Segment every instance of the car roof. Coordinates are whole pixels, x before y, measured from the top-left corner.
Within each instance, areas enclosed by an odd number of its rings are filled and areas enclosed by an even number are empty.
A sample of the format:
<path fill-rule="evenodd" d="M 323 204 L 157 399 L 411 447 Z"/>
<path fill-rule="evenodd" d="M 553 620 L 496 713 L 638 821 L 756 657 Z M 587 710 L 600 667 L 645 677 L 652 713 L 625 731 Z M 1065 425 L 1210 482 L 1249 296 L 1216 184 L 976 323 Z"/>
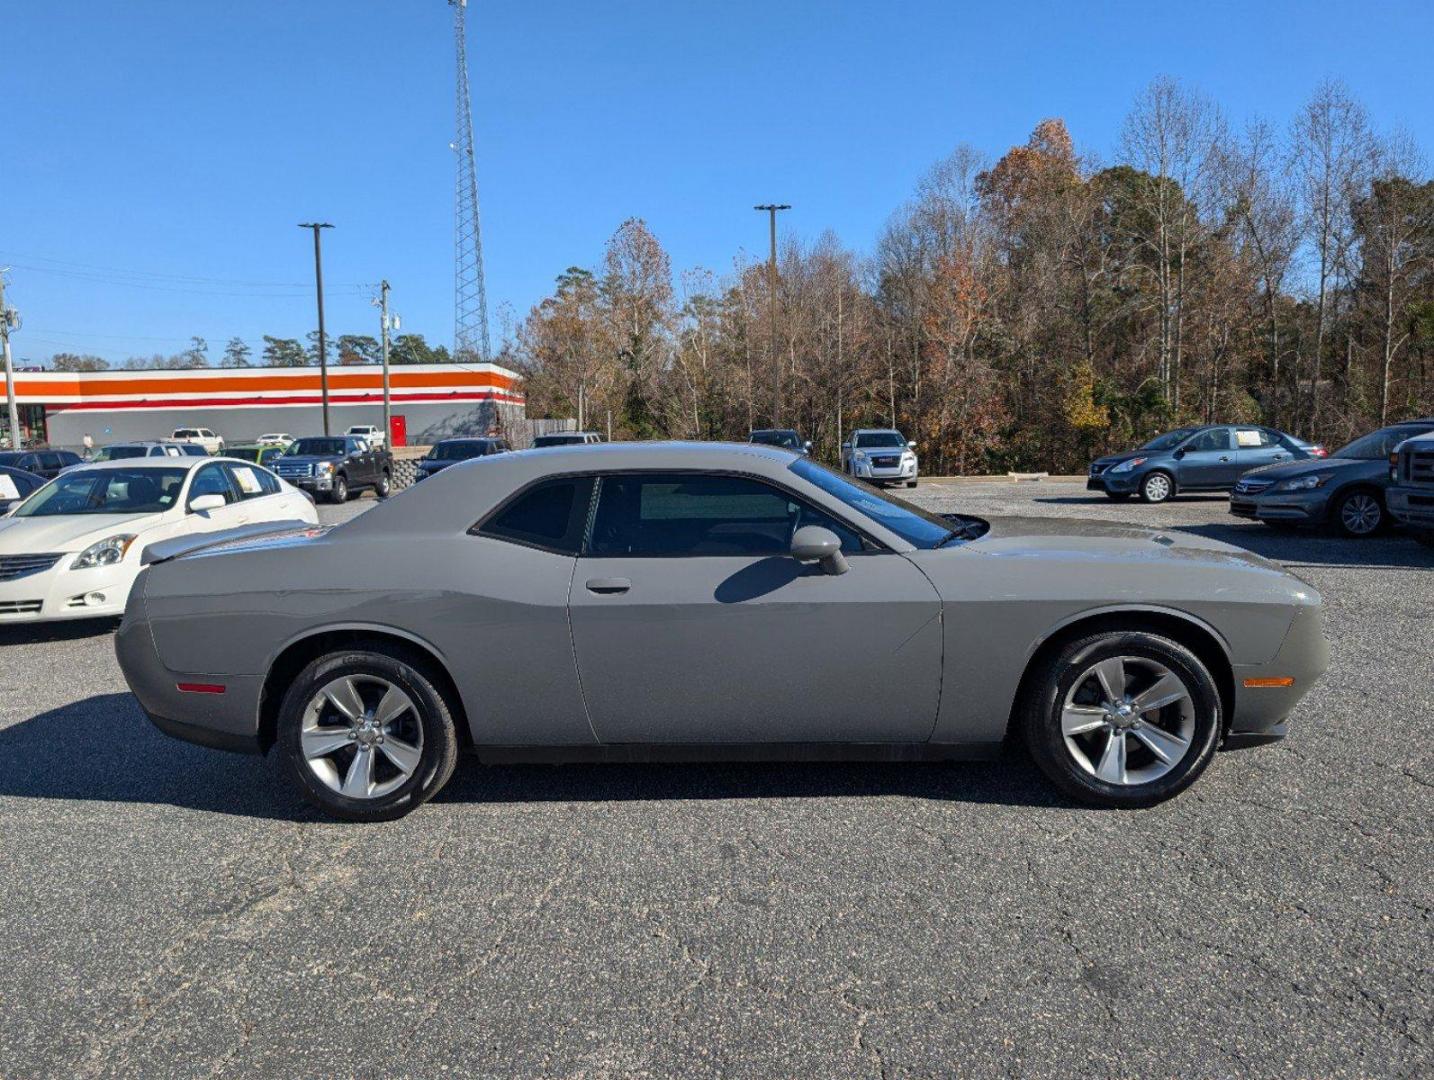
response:
<path fill-rule="evenodd" d="M 216 457 L 166 456 L 155 456 L 102 461 L 84 462 L 72 471 L 77 472 L 82 470 L 139 469 L 157 469 L 183 467 L 194 468 L 209 462 L 222 459 Z"/>

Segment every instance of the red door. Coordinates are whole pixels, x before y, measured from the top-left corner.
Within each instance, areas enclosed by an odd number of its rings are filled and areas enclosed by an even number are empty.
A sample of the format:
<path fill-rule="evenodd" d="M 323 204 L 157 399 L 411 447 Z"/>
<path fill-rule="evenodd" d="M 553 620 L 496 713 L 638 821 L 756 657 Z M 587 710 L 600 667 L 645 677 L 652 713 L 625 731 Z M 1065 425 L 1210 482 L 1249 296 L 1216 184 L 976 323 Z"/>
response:
<path fill-rule="evenodd" d="M 402 447 L 407 445 L 406 438 L 406 417 L 401 414 L 390 414 L 390 420 L 389 443 L 391 447 Z"/>

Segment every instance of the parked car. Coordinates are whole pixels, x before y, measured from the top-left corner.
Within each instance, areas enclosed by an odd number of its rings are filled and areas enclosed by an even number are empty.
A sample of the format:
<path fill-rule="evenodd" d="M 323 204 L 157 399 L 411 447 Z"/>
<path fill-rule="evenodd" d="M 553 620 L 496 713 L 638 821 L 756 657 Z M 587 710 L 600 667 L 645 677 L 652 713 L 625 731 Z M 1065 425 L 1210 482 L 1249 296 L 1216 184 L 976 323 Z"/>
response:
<path fill-rule="evenodd" d="M 188 456 L 208 456 L 207 451 L 197 444 L 183 444 L 170 441 L 145 440 L 133 442 L 111 444 L 97 449 L 89 462 L 77 462 L 76 465 L 150 457 L 163 457 L 178 458 Z"/>
<path fill-rule="evenodd" d="M 1408 438 L 1434 431 L 1434 418 L 1397 424 L 1370 433 L 1324 457 L 1263 467 L 1242 475 L 1232 491 L 1229 513 L 1275 525 L 1329 525 L 1349 538 L 1364 538 L 1381 532 L 1391 521 L 1386 506 L 1386 491 L 1391 482 L 1389 462 L 1392 451 Z"/>
<path fill-rule="evenodd" d="M 303 489 L 325 497 L 331 502 L 344 503 L 351 494 L 367 488 L 373 489 L 379 498 L 386 498 L 392 489 L 393 457 L 386 449 L 374 449 L 360 436 L 344 435 L 340 436 L 302 437 L 294 441 L 275 462 L 274 469 L 279 476 Z"/>
<path fill-rule="evenodd" d="M 225 446 L 224 440 L 208 428 L 176 428 L 171 437 L 171 441 L 179 443 L 189 443 L 201 446 L 211 455 L 221 453 Z"/>
<path fill-rule="evenodd" d="M 63 469 L 82 462 L 78 454 L 65 450 L 36 449 L 32 450 L 0 452 L 0 466 L 16 469 L 50 479 L 55 478 Z"/>
<path fill-rule="evenodd" d="M 504 439 L 492 437 L 477 438 L 459 438 L 442 440 L 431 447 L 427 455 L 417 462 L 416 479 L 420 481 L 458 462 L 475 458 L 508 452 L 510 448 Z"/>
<path fill-rule="evenodd" d="M 373 448 L 385 447 L 387 441 L 386 434 L 380 426 L 360 424 L 350 427 L 344 434 L 364 439 Z"/>
<path fill-rule="evenodd" d="M 398 817 L 433 796 L 451 776 L 461 740 L 487 761 L 869 757 L 881 761 L 989 757 L 1016 734 L 1056 786 L 1098 806 L 1145 806 L 1174 795 L 1194 782 L 1219 746 L 1280 739 L 1288 716 L 1328 663 L 1318 592 L 1274 563 L 1212 539 L 1089 522 L 934 515 L 786 450 L 726 444 L 637 442 L 500 455 L 482 466 L 449 469 L 397 499 L 322 533 L 280 541 L 191 538 L 156 547 L 116 640 L 119 664 L 144 710 L 164 732 L 210 746 L 274 754 L 287 778 L 328 814 L 361 821 Z"/>
<path fill-rule="evenodd" d="M 1329 451 L 1323 444 L 1304 439 L 1300 437 L 1291 435 L 1290 440 L 1306 451 L 1311 457 L 1322 458 L 1329 456 Z"/>
<path fill-rule="evenodd" d="M 878 485 L 904 482 L 909 489 L 918 485 L 918 461 L 914 442 L 906 440 L 902 434 L 894 429 L 857 429 L 852 432 L 850 440 L 841 445 L 841 462 L 843 470 L 853 476 Z"/>
<path fill-rule="evenodd" d="M 265 433 L 258 436 L 254 443 L 263 446 L 275 446 L 286 447 L 295 440 L 293 436 L 287 433 Z"/>
<path fill-rule="evenodd" d="M 1100 458 L 1090 465 L 1087 489 L 1102 492 L 1115 501 L 1138 495 L 1144 502 L 1161 503 L 1179 493 L 1231 491 L 1239 477 L 1254 468 L 1286 461 L 1309 459 L 1313 455 L 1285 433 L 1255 425 L 1204 425 L 1177 429 L 1154 438 L 1135 451 Z"/>
<path fill-rule="evenodd" d="M 1406 441 L 1399 445 L 1391 456 L 1390 473 L 1391 485 L 1386 492 L 1387 507 L 1393 516 L 1408 527 L 1419 542 L 1434 548 L 1434 434 L 1426 434 Z"/>
<path fill-rule="evenodd" d="M 777 446 L 803 454 L 809 454 L 812 448 L 812 443 L 801 439 L 799 433 L 793 429 L 754 429 L 749 434 L 749 442 L 765 445 Z"/>
<path fill-rule="evenodd" d="M 158 457 L 85 464 L 49 482 L 0 521 L 0 623 L 44 621 L 121 615 L 140 566 L 143 549 L 151 543 L 180 536 L 281 522 L 310 526 L 318 521 L 312 504 L 301 493 L 260 467 L 223 460 Z"/>
<path fill-rule="evenodd" d="M 532 449 L 562 446 L 599 444 L 603 441 L 599 434 L 592 432 L 555 432 L 536 436 L 533 440 Z"/>
<path fill-rule="evenodd" d="M 37 474 L 6 466 L 0 465 L 0 515 L 6 514 L 36 490 L 47 482 L 45 478 Z"/>
<path fill-rule="evenodd" d="M 259 464 L 272 469 L 277 459 L 283 455 L 286 445 L 257 443 L 253 444 L 228 447 L 225 452 L 225 456 Z"/>

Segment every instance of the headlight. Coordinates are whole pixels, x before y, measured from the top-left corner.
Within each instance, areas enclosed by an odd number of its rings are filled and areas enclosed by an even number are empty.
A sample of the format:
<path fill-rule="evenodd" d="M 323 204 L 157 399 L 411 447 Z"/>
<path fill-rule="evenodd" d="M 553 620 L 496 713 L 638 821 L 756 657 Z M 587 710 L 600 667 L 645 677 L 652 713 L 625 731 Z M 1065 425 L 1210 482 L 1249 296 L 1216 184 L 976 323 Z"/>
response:
<path fill-rule="evenodd" d="M 71 565 L 72 571 L 115 564 L 120 562 L 135 539 L 135 534 L 119 534 L 100 541 L 86 548 Z"/>
<path fill-rule="evenodd" d="M 1110 472 L 1127 472 L 1144 463 L 1148 459 L 1143 457 L 1138 457 L 1117 464 L 1109 469 Z"/>
<path fill-rule="evenodd" d="M 1321 487 L 1331 478 L 1332 474 L 1328 473 L 1319 473 L 1302 476 L 1284 481 L 1277 485 L 1275 490 L 1289 492 L 1311 490 Z"/>
<path fill-rule="evenodd" d="M 316 473 L 331 473 L 334 468 L 333 464 L 330 462 L 319 462 L 316 467 Z"/>
<path fill-rule="evenodd" d="M 853 459 L 858 462 L 865 463 L 867 459 L 867 456 L 865 452 L 859 450 L 854 452 Z"/>

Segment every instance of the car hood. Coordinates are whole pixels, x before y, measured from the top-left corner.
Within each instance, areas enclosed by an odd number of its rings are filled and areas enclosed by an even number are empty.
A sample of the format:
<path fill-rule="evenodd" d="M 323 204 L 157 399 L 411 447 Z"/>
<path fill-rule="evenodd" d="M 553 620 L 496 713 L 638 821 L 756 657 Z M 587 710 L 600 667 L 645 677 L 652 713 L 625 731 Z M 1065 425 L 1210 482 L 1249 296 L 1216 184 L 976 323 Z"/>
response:
<path fill-rule="evenodd" d="M 1097 459 L 1091 464 L 1109 467 L 1134 458 L 1143 456 L 1148 458 L 1163 453 L 1162 451 L 1150 451 L 1132 451 L 1109 455 Z"/>
<path fill-rule="evenodd" d="M 458 460 L 450 460 L 422 458 L 417 463 L 417 468 L 427 471 L 436 471 L 460 463 Z M 460 459 L 463 460 L 472 460 L 470 459 Z"/>
<path fill-rule="evenodd" d="M 0 519 L 0 554 L 79 551 L 110 536 L 123 533 L 140 534 L 160 523 L 164 515 L 154 514 L 64 515 Z"/>
<path fill-rule="evenodd" d="M 1371 468 L 1375 474 L 1385 474 L 1389 466 L 1381 459 L 1371 460 L 1331 458 L 1305 459 L 1262 466 L 1244 473 L 1244 477 L 1257 476 L 1275 481 L 1294 478 L 1313 473 L 1338 472 L 1364 467 Z"/>
<path fill-rule="evenodd" d="M 1023 517 L 989 518 L 990 531 L 965 546 L 971 551 L 999 558 L 1060 558 L 1077 562 L 1167 561 L 1259 569 L 1286 576 L 1284 569 L 1261 556 L 1224 542 L 1177 530 L 1157 530 L 1090 520 Z"/>

